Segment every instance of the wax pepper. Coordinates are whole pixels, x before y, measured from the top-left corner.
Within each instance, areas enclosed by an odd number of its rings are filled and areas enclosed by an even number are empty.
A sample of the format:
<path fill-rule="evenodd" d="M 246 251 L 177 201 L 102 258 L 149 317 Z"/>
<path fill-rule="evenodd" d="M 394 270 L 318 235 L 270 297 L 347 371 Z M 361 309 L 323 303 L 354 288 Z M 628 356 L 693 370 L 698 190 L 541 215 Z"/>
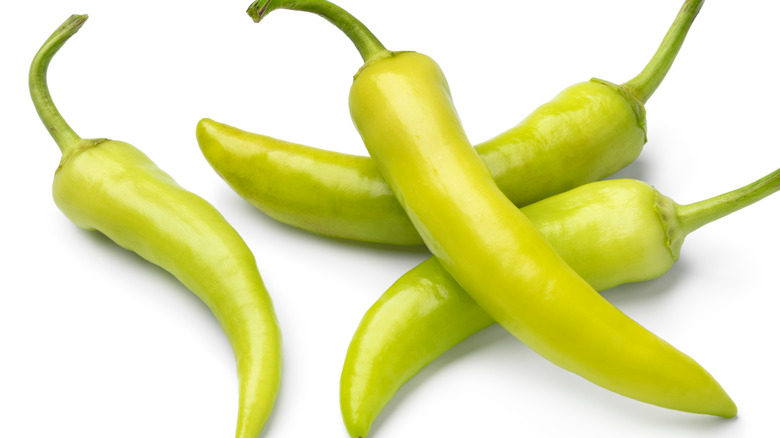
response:
<path fill-rule="evenodd" d="M 203 199 L 181 187 L 138 149 L 124 142 L 105 139 L 81 139 L 68 125 L 53 104 L 47 85 L 46 72 L 53 56 L 87 19 L 87 15 L 73 15 L 44 43 L 32 62 L 29 80 L 31 96 L 40 118 L 62 151 L 62 158 L 54 176 L 53 194 L 56 205 L 75 225 L 88 230 L 97 230 L 118 244 L 168 271 L 206 303 L 219 322 L 230 342 L 236 358 L 239 383 L 239 407 L 236 438 L 257 438 L 270 414 L 280 385 L 281 363 L 281 337 L 271 299 L 260 276 L 254 256 L 243 240 L 216 209 Z"/>
<path fill-rule="evenodd" d="M 367 28 L 341 8 L 324 0 L 264 0 L 253 3 L 248 12 L 257 22 L 273 10 L 282 8 L 314 12 L 330 21 L 351 38 L 365 62 L 355 76 L 348 99 L 352 119 L 378 169 L 432 254 L 481 308 L 517 338 L 550 361 L 608 389 L 645 402 L 677 410 L 730 417 L 736 415 L 736 406 L 720 385 L 700 365 L 620 312 L 604 299 L 563 261 L 528 219 L 502 193 L 465 135 L 442 71 L 430 57 L 414 52 L 389 52 Z"/>
<path fill-rule="evenodd" d="M 569 87 L 536 110 L 513 128 L 474 147 L 501 189 L 514 204 L 522 206 L 589 182 L 604 178 L 632 162 L 640 153 L 646 140 L 646 117 L 644 105 L 665 77 L 704 1 L 696 0 L 685 2 L 656 52 L 640 74 L 620 86 L 597 78 Z M 276 220 L 323 235 L 363 241 L 405 245 L 422 243 L 420 236 L 369 158 L 326 151 L 247 132 L 209 119 L 202 119 L 197 125 L 196 136 L 203 154 L 215 171 L 241 196 L 253 205 Z"/>
<path fill-rule="evenodd" d="M 709 199 L 681 206 L 643 182 L 629 179 L 599 181 L 582 186 L 529 205 L 522 210 L 560 255 L 597 290 L 605 290 L 621 284 L 648 280 L 665 274 L 678 259 L 685 237 L 700 227 L 753 203 L 780 190 L 780 169 L 744 187 Z M 429 258 L 396 281 L 367 312 L 358 327 L 349 346 L 342 373 L 340 391 L 341 410 L 347 430 L 352 437 L 366 436 L 379 413 L 400 387 L 430 362 L 469 336 L 493 324 L 493 319 L 481 309 L 434 258 Z"/>

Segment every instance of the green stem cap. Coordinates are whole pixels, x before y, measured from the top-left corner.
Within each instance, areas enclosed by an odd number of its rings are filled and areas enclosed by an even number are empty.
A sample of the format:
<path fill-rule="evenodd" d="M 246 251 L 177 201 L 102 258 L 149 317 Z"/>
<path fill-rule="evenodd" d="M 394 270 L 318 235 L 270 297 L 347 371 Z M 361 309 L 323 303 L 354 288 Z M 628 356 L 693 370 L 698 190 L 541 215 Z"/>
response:
<path fill-rule="evenodd" d="M 78 31 L 87 19 L 88 15 L 72 15 L 51 35 L 39 50 L 32 61 L 29 73 L 29 88 L 34 105 L 41 120 L 59 147 L 63 154 L 76 146 L 81 139 L 66 122 L 57 109 L 52 100 L 47 83 L 47 69 L 52 58 L 68 39 Z"/>
<path fill-rule="evenodd" d="M 333 24 L 348 36 L 357 48 L 365 63 L 386 51 L 385 47 L 369 29 L 353 16 L 340 7 L 326 0 L 256 0 L 249 7 L 247 12 L 254 22 L 258 22 L 272 11 L 278 9 L 285 9 L 309 12 L 319 15 Z"/>

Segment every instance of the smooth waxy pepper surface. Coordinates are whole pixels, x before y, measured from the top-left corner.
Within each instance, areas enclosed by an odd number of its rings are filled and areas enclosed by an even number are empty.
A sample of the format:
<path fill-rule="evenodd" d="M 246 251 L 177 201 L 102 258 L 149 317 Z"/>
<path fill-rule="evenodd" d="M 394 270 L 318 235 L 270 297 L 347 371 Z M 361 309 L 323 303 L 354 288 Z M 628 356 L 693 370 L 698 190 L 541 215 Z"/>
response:
<path fill-rule="evenodd" d="M 325 17 L 351 36 L 366 63 L 355 76 L 348 101 L 352 118 L 380 172 L 425 243 L 444 268 L 485 311 L 511 333 L 549 360 L 606 388 L 639 400 L 677 410 L 730 417 L 736 415 L 735 405 L 718 383 L 697 363 L 614 308 L 566 264 L 522 213 L 504 196 L 464 134 L 444 75 L 433 60 L 416 52 L 390 52 L 359 22 L 337 6 L 326 1 L 258 1 L 248 10 L 257 21 L 277 7 L 309 11 Z"/>
<path fill-rule="evenodd" d="M 239 407 L 236 438 L 256 438 L 269 417 L 279 389 L 281 377 L 281 337 L 271 299 L 260 276 L 254 256 L 243 240 L 216 209 L 200 197 L 182 188 L 138 149 L 124 142 L 105 139 L 81 139 L 67 124 L 52 103 L 46 80 L 46 70 L 53 55 L 86 21 L 87 15 L 73 15 L 47 40 L 34 59 L 30 71 L 30 92 L 40 117 L 62 151 L 62 158 L 54 176 L 53 195 L 57 206 L 73 223 L 82 228 L 101 232 L 118 244 L 168 271 L 206 303 L 221 325 L 234 351 L 239 382 Z"/>
<path fill-rule="evenodd" d="M 780 189 L 780 169 L 753 183 L 737 190 L 689 205 L 680 205 L 641 181 L 625 179 L 594 182 L 524 207 L 522 211 L 573 269 L 597 290 L 605 290 L 621 284 L 647 280 L 663 275 L 677 261 L 684 238 L 701 226 L 764 198 Z M 350 436 L 366 436 L 374 420 L 399 388 L 426 365 L 450 348 L 495 321 L 476 304 L 435 258 L 430 258 L 411 270 L 394 283 L 366 313 L 351 341 L 343 367 L 340 389 L 342 415 Z"/>
<path fill-rule="evenodd" d="M 646 140 L 646 117 L 644 105 L 666 75 L 704 1 L 686 1 L 654 56 L 640 74 L 622 85 L 596 79 L 572 85 L 537 109 L 516 126 L 474 147 L 501 189 L 514 204 L 522 206 L 609 175 L 629 164 L 638 156 Z M 208 119 L 198 122 L 196 134 L 202 152 L 216 172 L 240 195 L 266 214 L 282 222 L 323 235 L 372 242 L 407 245 L 423 243 L 420 236 L 370 158 L 331 152 L 303 146 L 240 130 Z"/>

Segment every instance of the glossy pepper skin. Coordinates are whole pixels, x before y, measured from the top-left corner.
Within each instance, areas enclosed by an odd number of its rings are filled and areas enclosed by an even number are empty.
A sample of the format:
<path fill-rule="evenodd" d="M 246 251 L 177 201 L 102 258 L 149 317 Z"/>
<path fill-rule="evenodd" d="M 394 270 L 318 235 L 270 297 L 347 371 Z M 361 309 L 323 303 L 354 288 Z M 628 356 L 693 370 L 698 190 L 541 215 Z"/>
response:
<path fill-rule="evenodd" d="M 197 124 L 196 136 L 202 152 L 214 170 L 242 197 L 264 213 L 281 222 L 325 236 L 377 243 L 403 245 L 420 245 L 422 239 L 370 158 L 327 151 L 244 131 L 206 118 Z M 504 193 L 518 206 L 526 205 L 570 188 L 608 176 L 634 161 L 645 143 L 645 130 L 637 111 L 642 105 L 633 106 L 615 89 L 600 82 L 590 81 L 572 86 L 535 111 L 515 127 L 475 147 Z"/>
<path fill-rule="evenodd" d="M 80 139 L 59 115 L 50 98 L 45 76 L 50 59 L 69 37 L 76 33 L 86 19 L 87 15 L 74 15 L 59 28 L 39 51 L 31 67 L 30 84 L 32 97 L 41 118 L 62 150 L 63 156 L 54 176 L 53 195 L 57 206 L 73 223 L 82 228 L 101 232 L 118 244 L 168 271 L 206 303 L 219 322 L 230 342 L 236 358 L 239 383 L 239 407 L 236 438 L 256 438 L 270 415 L 280 385 L 281 365 L 281 336 L 271 299 L 260 276 L 253 254 L 239 235 L 215 208 L 202 198 L 182 188 L 138 149 L 124 142 L 105 139 Z"/>
<path fill-rule="evenodd" d="M 605 300 L 560 258 L 528 219 L 502 193 L 469 142 L 459 121 L 445 77 L 433 59 L 415 52 L 391 52 L 345 11 L 326 1 L 263 1 L 250 6 L 250 14 L 257 20 L 278 7 L 310 11 L 327 18 L 350 36 L 366 62 L 354 78 L 348 99 L 351 116 L 374 162 L 431 252 L 480 307 L 517 338 L 550 361 L 601 386 L 637 400 L 677 410 L 728 417 L 736 416 L 736 406 L 718 383 L 700 365 L 620 312 Z"/>
<path fill-rule="evenodd" d="M 621 86 L 596 79 L 572 85 L 533 112 L 511 129 L 474 147 L 501 189 L 516 206 L 523 206 L 586 183 L 601 179 L 621 169 L 636 159 L 646 141 L 646 117 L 644 104 L 667 73 L 703 3 L 697 0 L 683 6 L 656 53 L 641 74 Z M 233 190 L 257 208 L 278 221 L 326 236 L 386 244 L 414 245 L 423 243 L 420 236 L 369 158 L 326 151 L 295 144 L 248 132 L 208 119 L 202 119 L 197 125 L 196 136 L 202 152 L 209 163 Z"/>
<path fill-rule="evenodd" d="M 679 205 L 645 183 L 635 180 L 610 180 L 591 183 L 554 196 L 521 209 L 567 263 L 597 290 L 605 290 L 621 284 L 646 280 L 662 276 L 675 263 L 686 235 L 699 227 L 770 195 L 780 189 L 780 169 L 754 183 L 732 192 L 690 205 Z M 366 437 L 374 420 L 400 387 L 430 362 L 469 336 L 493 324 L 494 320 L 477 305 L 435 258 L 430 258 L 411 270 L 394 283 L 366 313 L 359 325 L 349 346 L 342 371 L 340 391 L 341 409 L 347 431 L 353 437 Z"/>

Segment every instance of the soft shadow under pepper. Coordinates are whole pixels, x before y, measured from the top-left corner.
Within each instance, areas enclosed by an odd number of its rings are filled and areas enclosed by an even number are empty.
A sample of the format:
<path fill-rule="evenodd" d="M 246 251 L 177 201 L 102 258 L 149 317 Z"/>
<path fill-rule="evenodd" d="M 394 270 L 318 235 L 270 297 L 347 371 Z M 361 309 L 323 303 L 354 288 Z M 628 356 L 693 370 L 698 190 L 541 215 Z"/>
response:
<path fill-rule="evenodd" d="M 329 20 L 352 39 L 365 62 L 356 75 L 349 94 L 350 113 L 371 157 L 430 251 L 479 306 L 517 338 L 550 361 L 605 388 L 638 400 L 676 410 L 729 417 L 736 416 L 736 406 L 716 380 L 699 364 L 623 314 L 602 297 L 562 260 L 528 219 L 499 190 L 490 173 L 469 142 L 458 117 L 446 79 L 433 59 L 415 52 L 389 52 L 367 28 L 341 8 L 324 0 L 261 0 L 250 6 L 249 12 L 256 22 L 277 8 L 311 11 Z"/>
<path fill-rule="evenodd" d="M 780 189 L 780 169 L 755 182 L 731 192 L 689 205 L 679 205 L 641 181 L 626 179 L 594 182 L 531 204 L 521 209 L 568 264 L 596 289 L 601 291 L 626 283 L 649 280 L 665 274 L 677 260 L 685 237 L 700 227 L 760 200 Z M 429 258 L 396 281 L 364 315 L 349 346 L 343 367 L 340 385 L 340 398 L 345 425 L 352 435 L 366 437 L 374 421 L 399 388 L 429 363 L 471 335 L 493 324 L 494 320 L 477 305 L 435 258 Z"/>

